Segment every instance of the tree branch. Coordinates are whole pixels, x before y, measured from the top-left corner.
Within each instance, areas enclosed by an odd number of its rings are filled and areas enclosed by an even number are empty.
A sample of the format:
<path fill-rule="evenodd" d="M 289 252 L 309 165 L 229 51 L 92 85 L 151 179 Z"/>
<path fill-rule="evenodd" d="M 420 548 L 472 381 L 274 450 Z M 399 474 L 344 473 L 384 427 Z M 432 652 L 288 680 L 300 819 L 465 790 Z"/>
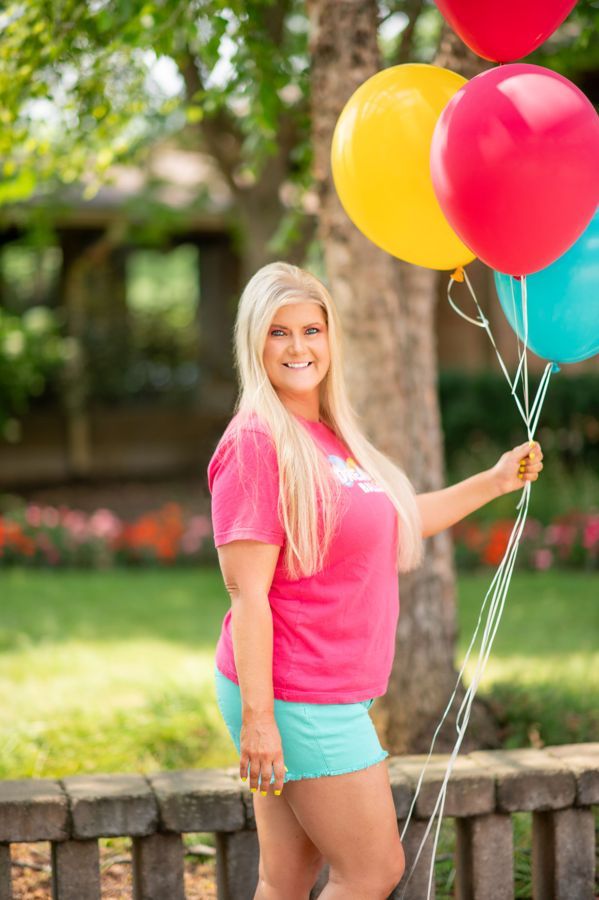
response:
<path fill-rule="evenodd" d="M 241 160 L 241 150 L 243 142 L 243 135 L 234 119 L 227 110 L 221 107 L 215 113 L 205 117 L 198 124 L 198 130 L 204 138 L 209 151 L 218 163 L 227 182 L 232 191 L 236 193 L 238 189 L 234 177 L 235 171 Z M 199 92 L 205 90 L 204 82 L 199 67 L 190 50 L 177 58 L 177 63 L 185 84 L 186 94 L 189 101 Z"/>
<path fill-rule="evenodd" d="M 424 0 L 410 0 L 406 4 L 405 14 L 408 16 L 408 23 L 402 33 L 397 55 L 397 64 L 403 64 L 410 60 L 412 53 L 415 30 L 418 19 L 422 12 L 424 5 Z"/>

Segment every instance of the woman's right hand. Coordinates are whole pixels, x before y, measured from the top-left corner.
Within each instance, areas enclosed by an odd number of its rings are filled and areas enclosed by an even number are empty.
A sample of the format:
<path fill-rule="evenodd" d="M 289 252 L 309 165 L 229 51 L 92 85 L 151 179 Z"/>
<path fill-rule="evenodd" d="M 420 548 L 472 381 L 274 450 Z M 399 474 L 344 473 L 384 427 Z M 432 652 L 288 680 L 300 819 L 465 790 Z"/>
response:
<path fill-rule="evenodd" d="M 261 794 L 266 794 L 269 788 L 274 789 L 275 795 L 280 795 L 283 787 L 285 771 L 281 738 L 274 716 L 270 714 L 261 714 L 243 719 L 240 735 L 240 776 L 243 781 L 247 779 L 249 766 L 250 782 L 250 790 L 255 793 L 260 786 Z M 274 771 L 275 780 L 271 787 L 270 780 Z M 260 775 L 260 785 L 258 780 Z"/>

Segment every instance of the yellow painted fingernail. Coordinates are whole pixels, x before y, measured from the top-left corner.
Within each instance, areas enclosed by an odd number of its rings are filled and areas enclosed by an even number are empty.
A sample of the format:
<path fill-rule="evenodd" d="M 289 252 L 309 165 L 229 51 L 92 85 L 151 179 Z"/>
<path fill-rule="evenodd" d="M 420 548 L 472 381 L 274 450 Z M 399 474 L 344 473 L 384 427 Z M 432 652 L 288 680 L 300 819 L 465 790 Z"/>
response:
<path fill-rule="evenodd" d="M 247 775 L 246 777 L 240 776 L 242 781 L 245 782 L 247 781 Z"/>
<path fill-rule="evenodd" d="M 285 770 L 288 771 L 289 771 L 287 766 L 285 766 Z"/>
<path fill-rule="evenodd" d="M 257 788 L 250 788 L 250 791 L 253 792 L 257 792 Z"/>
<path fill-rule="evenodd" d="M 260 791 L 261 795 L 265 796 L 267 795 L 267 791 Z"/>
<path fill-rule="evenodd" d="M 519 473 L 518 477 L 521 479 L 523 479 L 523 474 L 521 473 Z"/>
<path fill-rule="evenodd" d="M 281 794 L 281 790 L 275 790 L 274 792 L 276 796 L 282 795 Z"/>
<path fill-rule="evenodd" d="M 531 460 L 535 458 L 535 453 L 531 451 L 529 455 L 529 456 Z"/>

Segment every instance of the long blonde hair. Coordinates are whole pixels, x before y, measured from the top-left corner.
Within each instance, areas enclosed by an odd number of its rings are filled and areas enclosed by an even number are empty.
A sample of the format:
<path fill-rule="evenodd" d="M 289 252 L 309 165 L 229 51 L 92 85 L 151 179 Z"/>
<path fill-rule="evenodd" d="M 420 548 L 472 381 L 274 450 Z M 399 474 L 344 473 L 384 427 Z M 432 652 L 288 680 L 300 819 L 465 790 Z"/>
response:
<path fill-rule="evenodd" d="M 385 492 L 397 510 L 398 537 L 397 562 L 399 571 L 410 571 L 421 562 L 423 552 L 420 517 L 413 487 L 401 468 L 371 444 L 360 429 L 357 416 L 349 401 L 343 371 L 342 330 L 337 311 L 325 285 L 310 272 L 283 262 L 273 262 L 259 269 L 248 282 L 240 298 L 234 332 L 234 355 L 240 391 L 235 405 L 236 422 L 235 439 L 240 440 L 242 429 L 258 419 L 273 441 L 279 468 L 279 515 L 287 536 L 285 563 L 290 578 L 308 577 L 322 569 L 330 542 L 339 520 L 341 494 L 339 481 L 333 475 L 325 457 L 300 421 L 283 405 L 267 375 L 263 360 L 265 341 L 276 312 L 281 306 L 310 301 L 318 303 L 323 309 L 328 328 L 330 367 L 320 386 L 320 417 L 346 446 L 358 463 Z"/>

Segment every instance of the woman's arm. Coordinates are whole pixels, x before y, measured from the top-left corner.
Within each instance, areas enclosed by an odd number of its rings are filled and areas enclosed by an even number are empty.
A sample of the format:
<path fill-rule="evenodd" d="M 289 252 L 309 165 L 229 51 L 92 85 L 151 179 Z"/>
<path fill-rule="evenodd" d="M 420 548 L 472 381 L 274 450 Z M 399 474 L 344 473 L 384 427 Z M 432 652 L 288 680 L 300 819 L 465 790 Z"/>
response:
<path fill-rule="evenodd" d="M 225 584 L 231 599 L 231 629 L 235 662 L 242 703 L 242 717 L 240 767 L 240 777 L 247 778 L 249 764 L 251 789 L 256 791 L 260 773 L 262 790 L 267 791 L 273 771 L 275 775 L 274 790 L 281 791 L 283 786 L 284 766 L 281 741 L 274 714 L 273 667 L 273 621 L 268 595 L 281 547 L 252 540 L 238 540 L 218 547 L 219 561 Z"/>
<path fill-rule="evenodd" d="M 268 595 L 281 547 L 252 540 L 235 540 L 218 548 L 219 561 L 225 586 L 231 599 L 231 628 L 235 663 L 241 691 L 243 718 L 255 715 L 274 715 L 273 683 L 272 679 L 273 629 L 272 615 Z"/>
<path fill-rule="evenodd" d="M 522 488 L 527 481 L 535 481 L 542 467 L 543 455 L 539 444 L 527 442 L 503 454 L 495 465 L 490 469 L 477 474 L 445 489 L 418 495 L 417 501 L 422 521 L 422 531 L 425 538 L 436 534 L 451 526 L 490 501 L 506 493 Z"/>
<path fill-rule="evenodd" d="M 267 593 L 256 590 L 232 595 L 232 608 L 231 629 L 235 661 L 240 687 L 242 703 L 242 718 L 245 722 L 251 719 L 267 718 L 274 719 L 274 703 L 272 669 L 273 647 L 273 626 L 272 613 Z"/>

